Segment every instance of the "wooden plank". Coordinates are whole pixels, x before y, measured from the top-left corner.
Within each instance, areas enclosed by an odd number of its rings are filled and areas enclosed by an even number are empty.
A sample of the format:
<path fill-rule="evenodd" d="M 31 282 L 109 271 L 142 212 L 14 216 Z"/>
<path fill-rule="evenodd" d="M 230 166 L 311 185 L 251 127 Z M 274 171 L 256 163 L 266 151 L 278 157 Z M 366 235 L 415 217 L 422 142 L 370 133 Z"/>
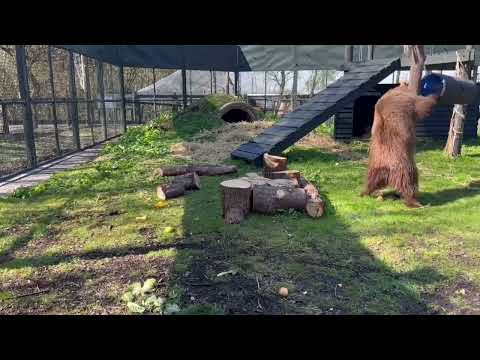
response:
<path fill-rule="evenodd" d="M 262 134 L 279 135 L 288 135 L 295 131 L 295 128 L 290 127 L 278 126 L 274 126 L 270 128 L 268 128 L 262 132 Z"/>
<path fill-rule="evenodd" d="M 261 134 L 257 136 L 252 140 L 254 143 L 268 145 L 273 145 L 277 144 L 282 141 L 284 141 L 287 137 L 287 135 L 278 135 L 280 136 L 274 135 L 265 134 Z"/>
<path fill-rule="evenodd" d="M 256 154 L 243 151 L 236 149 L 231 154 L 232 157 L 234 158 L 238 158 L 252 161 L 258 158 L 259 154 Z"/>
<path fill-rule="evenodd" d="M 240 146 L 238 149 L 242 151 L 251 153 L 256 154 L 260 154 L 260 155 L 270 150 L 271 148 L 272 147 L 264 144 L 259 144 L 251 141 Z"/>

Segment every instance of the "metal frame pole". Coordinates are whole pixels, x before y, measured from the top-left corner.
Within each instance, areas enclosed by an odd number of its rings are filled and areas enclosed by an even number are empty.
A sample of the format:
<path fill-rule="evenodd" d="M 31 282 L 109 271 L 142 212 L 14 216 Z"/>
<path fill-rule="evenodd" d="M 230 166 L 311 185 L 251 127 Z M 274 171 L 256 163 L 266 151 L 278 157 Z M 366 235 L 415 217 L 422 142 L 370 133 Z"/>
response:
<path fill-rule="evenodd" d="M 25 115 L 23 121 L 24 133 L 27 161 L 29 167 L 33 168 L 37 167 L 37 162 L 33 124 L 31 101 L 28 80 L 28 72 L 25 45 L 15 45 L 16 53 L 16 60 L 18 81 L 21 99 L 24 101 L 25 109 Z"/>
<path fill-rule="evenodd" d="M 53 67 L 52 54 L 52 47 L 48 45 L 48 57 L 49 75 L 49 79 L 52 97 L 53 101 L 52 108 L 52 112 L 53 122 L 55 134 L 55 139 L 57 154 L 61 157 L 61 150 L 58 131 L 58 121 L 57 112 L 56 105 L 57 107 L 56 100 L 56 95 L 54 81 Z"/>

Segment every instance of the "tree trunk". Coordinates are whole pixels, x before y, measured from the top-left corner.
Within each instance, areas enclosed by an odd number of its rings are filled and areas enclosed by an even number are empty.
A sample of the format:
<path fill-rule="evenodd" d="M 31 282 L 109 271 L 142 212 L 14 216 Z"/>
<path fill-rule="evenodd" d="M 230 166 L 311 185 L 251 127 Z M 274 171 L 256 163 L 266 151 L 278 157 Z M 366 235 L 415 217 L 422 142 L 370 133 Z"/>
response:
<path fill-rule="evenodd" d="M 460 157 L 461 153 L 461 149 L 463 138 L 463 134 L 465 119 L 467 115 L 467 105 L 463 105 L 455 104 L 450 124 L 448 139 L 444 150 L 447 155 L 452 158 Z M 457 51 L 456 77 L 461 80 L 470 80 L 471 68 L 471 64 L 468 62 L 464 63 L 460 61 L 459 55 Z M 471 50 L 471 46 L 467 46 L 467 50 Z"/>
<path fill-rule="evenodd" d="M 283 157 L 276 156 L 265 153 L 263 158 L 263 162 L 264 166 L 263 173 L 264 177 L 268 178 L 272 178 L 271 177 L 272 172 L 285 171 L 287 170 L 287 158 Z"/>
<path fill-rule="evenodd" d="M 222 197 L 223 211 L 222 215 L 226 224 L 239 224 L 250 211 L 251 205 L 252 188 L 250 183 L 243 180 L 237 179 L 233 180 L 225 181 L 220 184 Z"/>
<path fill-rule="evenodd" d="M 424 45 L 409 45 L 407 51 L 409 55 L 410 59 L 410 67 L 409 82 L 408 87 L 410 91 L 418 95 L 420 94 L 420 84 L 424 68 L 426 57 L 424 51 Z"/>

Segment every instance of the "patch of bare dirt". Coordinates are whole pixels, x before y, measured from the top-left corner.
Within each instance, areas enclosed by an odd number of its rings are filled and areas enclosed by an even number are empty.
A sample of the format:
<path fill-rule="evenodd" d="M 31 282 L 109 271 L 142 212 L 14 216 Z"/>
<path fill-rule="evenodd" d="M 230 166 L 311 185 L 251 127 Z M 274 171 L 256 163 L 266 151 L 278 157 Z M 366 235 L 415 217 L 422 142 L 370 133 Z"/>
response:
<path fill-rule="evenodd" d="M 468 281 L 461 281 L 439 290 L 436 295 L 432 298 L 432 302 L 437 313 L 451 315 L 480 315 L 480 288 L 474 284 Z"/>
<path fill-rule="evenodd" d="M 367 156 L 364 154 L 353 151 L 349 145 L 341 143 L 336 141 L 330 137 L 325 135 L 311 133 L 305 137 L 296 144 L 301 147 L 322 149 L 335 154 L 342 158 L 349 160 L 364 160 Z"/>
<path fill-rule="evenodd" d="M 153 257 L 149 258 L 144 255 L 129 255 L 118 257 L 110 257 L 92 260 L 82 260 L 75 263 L 72 270 L 65 271 L 56 267 L 39 267 L 29 279 L 17 279 L 2 283 L 0 287 L 0 292 L 6 292 L 13 295 L 13 299 L 0 301 L 0 314 L 126 314 L 126 309 L 120 298 L 131 283 L 144 280 L 151 277 L 157 279 L 158 283 L 156 295 L 165 297 L 167 290 L 167 285 L 173 263 L 172 259 Z"/>

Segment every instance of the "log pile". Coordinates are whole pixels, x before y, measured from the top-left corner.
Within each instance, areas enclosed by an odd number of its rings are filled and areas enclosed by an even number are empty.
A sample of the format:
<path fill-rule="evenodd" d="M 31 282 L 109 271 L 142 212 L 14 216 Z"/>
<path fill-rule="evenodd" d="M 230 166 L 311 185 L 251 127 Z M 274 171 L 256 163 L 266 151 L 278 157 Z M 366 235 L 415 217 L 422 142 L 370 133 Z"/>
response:
<path fill-rule="evenodd" d="M 238 169 L 234 166 L 224 165 L 182 165 L 180 166 L 169 166 L 158 169 L 154 174 L 152 178 L 161 177 L 174 177 L 168 184 L 162 185 L 157 187 L 157 197 L 161 200 L 166 200 L 182 196 L 189 190 L 199 190 L 201 187 L 199 176 L 217 176 L 235 173 Z"/>
<path fill-rule="evenodd" d="M 224 222 L 230 224 L 239 224 L 249 212 L 265 214 L 274 214 L 280 210 L 289 209 L 304 210 L 311 218 L 320 218 L 324 213 L 325 203 L 315 186 L 302 176 L 299 171 L 287 169 L 287 158 L 265 154 L 263 176 L 255 173 L 248 173 L 243 177 L 233 180 L 222 182 L 221 187 Z"/>

